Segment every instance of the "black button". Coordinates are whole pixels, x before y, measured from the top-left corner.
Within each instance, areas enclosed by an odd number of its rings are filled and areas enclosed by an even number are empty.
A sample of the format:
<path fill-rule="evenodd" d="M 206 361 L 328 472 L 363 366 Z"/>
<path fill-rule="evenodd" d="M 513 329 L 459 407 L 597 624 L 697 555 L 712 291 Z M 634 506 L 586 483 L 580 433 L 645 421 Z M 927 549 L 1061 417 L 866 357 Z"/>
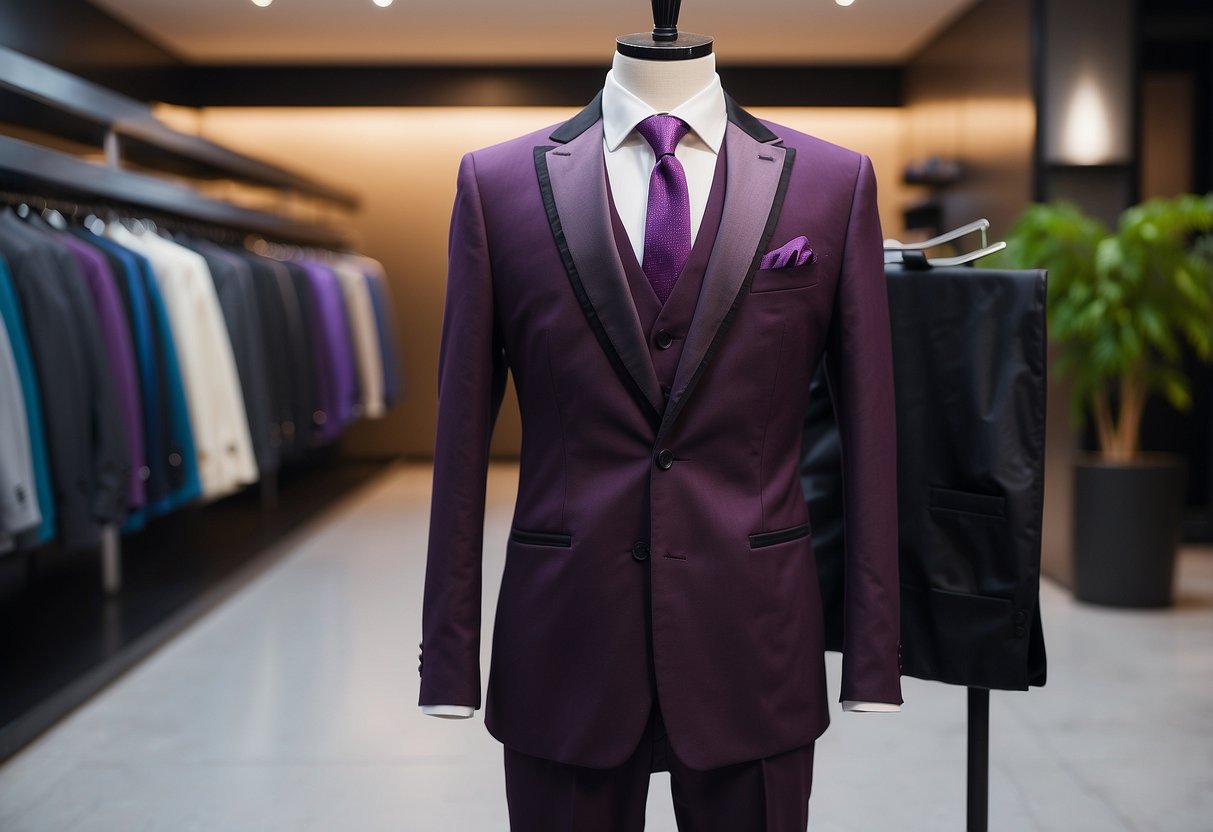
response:
<path fill-rule="evenodd" d="M 671 395 L 672 390 L 670 386 L 665 385 L 661 385 L 662 392 L 665 399 L 669 399 Z"/>
<path fill-rule="evenodd" d="M 672 451 L 668 449 L 661 449 L 656 456 L 656 463 L 659 468 L 663 470 L 667 470 L 672 467 L 674 456 Z"/>
<path fill-rule="evenodd" d="M 647 541 L 638 541 L 632 548 L 631 553 L 633 558 L 638 561 L 645 561 L 649 556 L 650 552 L 650 548 Z"/>
<path fill-rule="evenodd" d="M 1015 626 L 1015 633 L 1016 637 L 1021 637 L 1025 636 L 1026 632 L 1026 628 L 1021 625 Z"/>
<path fill-rule="evenodd" d="M 26 497 L 26 492 L 23 486 L 15 486 L 15 494 L 17 502 L 21 503 L 25 501 Z"/>
<path fill-rule="evenodd" d="M 655 342 L 658 348 L 662 350 L 666 350 L 672 345 L 674 338 L 669 332 L 663 329 L 658 331 L 655 336 Z"/>
<path fill-rule="evenodd" d="M 1016 624 L 1023 624 L 1026 620 L 1026 612 L 1022 610 L 1017 610 L 1014 615 L 1014 620 Z"/>

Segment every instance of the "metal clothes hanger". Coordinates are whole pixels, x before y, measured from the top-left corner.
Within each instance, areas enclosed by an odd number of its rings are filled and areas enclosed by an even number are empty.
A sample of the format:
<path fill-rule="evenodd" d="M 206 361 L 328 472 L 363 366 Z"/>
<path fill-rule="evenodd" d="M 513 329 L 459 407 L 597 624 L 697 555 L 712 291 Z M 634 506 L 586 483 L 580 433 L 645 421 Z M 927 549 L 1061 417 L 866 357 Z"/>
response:
<path fill-rule="evenodd" d="M 1007 248 L 1005 241 L 999 241 L 992 244 L 988 242 L 987 234 L 990 224 L 987 218 L 981 218 L 925 241 L 914 243 L 904 243 L 891 238 L 884 241 L 884 264 L 902 264 L 908 268 L 925 269 L 933 267 L 952 267 L 967 264 Z M 948 257 L 926 258 L 924 251 L 957 240 L 974 233 L 980 233 L 981 245 L 978 249 L 959 255 Z"/>

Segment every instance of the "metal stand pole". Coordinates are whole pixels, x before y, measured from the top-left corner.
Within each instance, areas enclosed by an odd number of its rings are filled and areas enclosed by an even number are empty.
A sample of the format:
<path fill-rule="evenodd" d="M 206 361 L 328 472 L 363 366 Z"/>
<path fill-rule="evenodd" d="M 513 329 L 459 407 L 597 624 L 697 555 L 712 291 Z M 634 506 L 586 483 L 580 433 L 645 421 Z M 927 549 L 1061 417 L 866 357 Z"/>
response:
<path fill-rule="evenodd" d="M 113 595 L 121 591 L 122 583 L 121 544 L 118 526 L 110 524 L 101 527 L 101 550 L 103 581 L 103 588 L 106 594 Z"/>
<path fill-rule="evenodd" d="M 967 772 L 967 832 L 987 832 L 988 826 L 989 744 L 989 690 L 969 687 L 968 692 L 968 749 Z"/>

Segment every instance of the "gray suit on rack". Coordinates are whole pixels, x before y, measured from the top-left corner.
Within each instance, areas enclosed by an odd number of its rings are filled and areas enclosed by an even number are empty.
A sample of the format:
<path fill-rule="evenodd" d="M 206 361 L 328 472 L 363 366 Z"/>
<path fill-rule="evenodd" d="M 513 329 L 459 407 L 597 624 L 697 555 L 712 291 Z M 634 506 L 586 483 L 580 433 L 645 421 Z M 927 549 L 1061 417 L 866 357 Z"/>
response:
<path fill-rule="evenodd" d="M 30 444 L 24 397 L 9 337 L 2 321 L 0 321 L 0 552 L 11 550 L 14 536 L 41 524 L 41 514 L 36 494 L 32 454 Z"/>

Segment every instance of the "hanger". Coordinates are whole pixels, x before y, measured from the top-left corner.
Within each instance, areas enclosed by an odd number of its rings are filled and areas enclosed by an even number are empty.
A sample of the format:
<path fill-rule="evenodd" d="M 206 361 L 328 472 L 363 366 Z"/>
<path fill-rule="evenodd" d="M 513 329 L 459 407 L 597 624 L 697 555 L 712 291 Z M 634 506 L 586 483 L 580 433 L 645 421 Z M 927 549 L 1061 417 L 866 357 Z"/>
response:
<path fill-rule="evenodd" d="M 985 218 L 981 218 L 964 225 L 953 229 L 928 240 L 916 243 L 904 243 L 891 238 L 884 241 L 884 264 L 900 264 L 911 269 L 928 269 L 934 267 L 953 267 L 967 264 L 1007 248 L 1003 240 L 990 244 L 987 237 L 990 222 Z M 974 233 L 980 233 L 981 245 L 978 249 L 959 255 L 947 257 L 926 258 L 924 251 L 957 240 Z"/>

